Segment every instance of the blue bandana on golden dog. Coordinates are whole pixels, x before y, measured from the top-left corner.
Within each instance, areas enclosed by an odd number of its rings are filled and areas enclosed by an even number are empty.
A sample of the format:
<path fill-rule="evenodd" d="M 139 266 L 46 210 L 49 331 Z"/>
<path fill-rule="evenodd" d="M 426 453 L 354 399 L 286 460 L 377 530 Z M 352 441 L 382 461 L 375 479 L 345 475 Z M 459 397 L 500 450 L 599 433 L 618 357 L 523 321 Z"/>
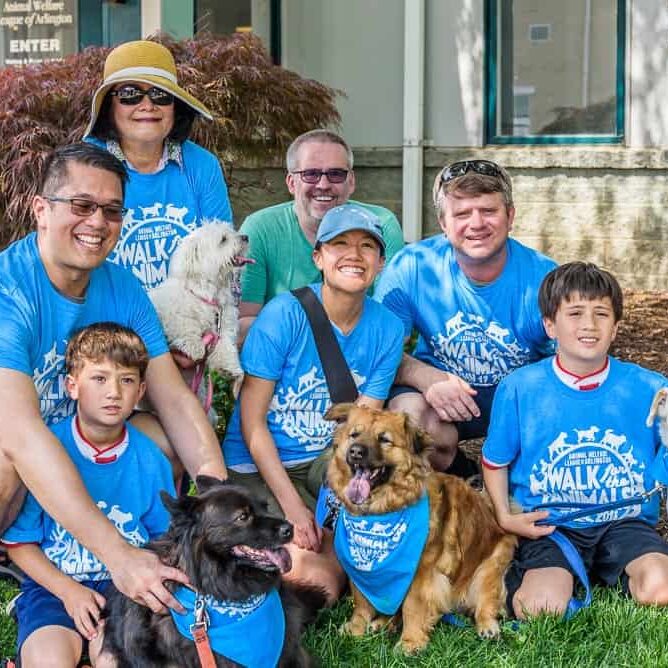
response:
<path fill-rule="evenodd" d="M 429 501 L 426 493 L 415 504 L 387 514 L 355 516 L 349 513 L 342 506 L 337 520 L 334 539 L 334 546 L 339 562 L 355 585 L 376 610 L 387 615 L 393 615 L 400 607 L 411 585 L 427 539 L 429 527 Z"/>

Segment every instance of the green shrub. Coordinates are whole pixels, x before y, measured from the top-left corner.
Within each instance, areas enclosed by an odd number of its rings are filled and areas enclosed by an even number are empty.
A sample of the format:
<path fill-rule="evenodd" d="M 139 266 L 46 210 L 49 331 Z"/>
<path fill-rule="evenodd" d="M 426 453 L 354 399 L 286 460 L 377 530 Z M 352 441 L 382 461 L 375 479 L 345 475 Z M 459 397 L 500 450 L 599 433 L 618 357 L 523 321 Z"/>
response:
<path fill-rule="evenodd" d="M 226 378 L 215 372 L 211 372 L 211 380 L 213 383 L 213 406 L 218 416 L 218 423 L 216 426 L 216 432 L 220 439 L 224 437 L 229 421 L 231 417 L 235 402 L 232 391 L 233 379 Z"/>

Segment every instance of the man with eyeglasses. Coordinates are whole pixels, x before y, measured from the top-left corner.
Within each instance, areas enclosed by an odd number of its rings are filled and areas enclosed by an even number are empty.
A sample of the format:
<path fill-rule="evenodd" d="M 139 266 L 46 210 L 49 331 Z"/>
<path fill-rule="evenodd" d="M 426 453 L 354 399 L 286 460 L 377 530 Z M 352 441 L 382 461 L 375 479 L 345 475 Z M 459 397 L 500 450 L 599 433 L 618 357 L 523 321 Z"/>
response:
<path fill-rule="evenodd" d="M 120 236 L 126 171 L 121 162 L 103 149 L 84 143 L 59 148 L 47 159 L 42 186 L 31 204 L 38 230 L 0 252 L 0 425 L 0 534 L 11 523 L 21 506 L 27 486 L 44 509 L 107 565 L 119 590 L 159 612 L 164 605 L 179 606 L 161 582 L 165 579 L 184 581 L 186 576 L 161 564 L 153 553 L 130 546 L 90 499 L 74 467 L 46 424 L 58 422 L 74 412 L 74 404 L 65 393 L 64 352 L 72 332 L 96 321 L 114 321 L 136 330 L 148 348 L 150 360 L 146 376 L 147 389 L 168 437 L 192 477 L 204 472 L 225 479 L 226 472 L 217 440 L 198 401 L 183 382 L 170 355 L 156 314 L 138 280 L 127 270 L 105 261 Z"/>
<path fill-rule="evenodd" d="M 242 277 L 242 296 L 239 310 L 240 320 L 240 336 L 242 340 L 263 305 L 276 295 L 320 280 L 320 274 L 312 259 L 316 233 L 323 216 L 332 208 L 347 203 L 355 188 L 352 151 L 343 138 L 330 130 L 316 129 L 300 135 L 291 143 L 286 156 L 286 184 L 294 200 L 266 208 L 247 216 L 240 230 L 249 237 L 249 256 L 256 262 L 245 267 Z M 380 221 L 386 246 L 386 256 L 388 260 L 403 246 L 403 235 L 396 216 L 386 208 L 358 202 L 353 202 L 376 215 Z"/>
<path fill-rule="evenodd" d="M 409 413 L 432 437 L 436 446 L 432 456 L 432 464 L 436 470 L 467 477 L 478 472 L 477 464 L 457 448 L 459 441 L 485 436 L 487 430 L 493 396 L 499 381 L 513 370 L 552 353 L 552 346 L 543 326 L 537 302 L 538 290 L 544 276 L 557 265 L 550 259 L 508 237 L 515 217 L 511 181 L 507 171 L 495 163 L 483 160 L 467 160 L 448 165 L 435 177 L 433 199 L 442 233 L 409 246 L 397 255 L 382 275 L 374 296 L 403 320 L 406 338 L 416 329 L 418 337 L 413 355 L 404 354 L 388 404 L 390 409 Z"/>

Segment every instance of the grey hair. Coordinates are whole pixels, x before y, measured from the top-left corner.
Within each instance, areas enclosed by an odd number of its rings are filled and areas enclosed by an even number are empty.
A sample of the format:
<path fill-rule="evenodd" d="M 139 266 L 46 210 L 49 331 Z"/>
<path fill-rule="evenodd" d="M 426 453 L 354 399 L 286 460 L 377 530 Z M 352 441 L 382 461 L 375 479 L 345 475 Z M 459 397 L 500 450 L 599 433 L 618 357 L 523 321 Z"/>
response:
<path fill-rule="evenodd" d="M 347 166 L 349 170 L 353 170 L 353 154 L 352 150 L 345 140 L 338 134 L 330 130 L 320 128 L 309 131 L 298 136 L 291 144 L 288 148 L 286 155 L 286 167 L 289 172 L 297 170 L 298 154 L 300 147 L 307 143 L 330 143 L 339 145 L 343 147 L 347 155 Z"/>

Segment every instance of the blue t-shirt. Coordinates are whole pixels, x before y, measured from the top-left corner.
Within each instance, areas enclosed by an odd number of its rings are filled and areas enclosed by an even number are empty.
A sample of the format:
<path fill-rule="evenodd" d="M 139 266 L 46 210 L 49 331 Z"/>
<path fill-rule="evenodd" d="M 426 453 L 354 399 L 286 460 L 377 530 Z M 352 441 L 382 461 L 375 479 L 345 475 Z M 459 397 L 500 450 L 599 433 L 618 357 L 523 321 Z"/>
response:
<path fill-rule="evenodd" d="M 323 418 L 331 403 L 328 388 L 309 322 L 301 305 L 291 293 L 283 293 L 270 301 L 262 310 L 250 329 L 241 354 L 241 362 L 245 373 L 276 383 L 267 418 L 269 430 L 277 447 L 280 459 L 288 466 L 312 460 L 330 443 L 334 427 L 333 423 Z M 360 319 L 354 329 L 345 336 L 333 325 L 336 337 L 360 393 L 383 401 L 388 394 L 402 355 L 402 327 L 400 321 L 384 307 L 366 297 Z M 223 443 L 225 461 L 230 468 L 243 472 L 256 471 L 251 455 L 242 439 L 238 400 Z M 315 284 L 310 286 L 321 300 L 321 284 Z"/>
<path fill-rule="evenodd" d="M 40 401 L 41 416 L 46 423 L 56 422 L 74 413 L 75 403 L 67 397 L 64 385 L 65 376 L 64 355 L 69 338 L 75 330 L 98 321 L 114 321 L 131 328 L 142 338 L 151 358 L 166 353 L 168 349 L 157 315 L 140 284 L 129 272 L 106 262 L 91 272 L 89 285 L 84 299 L 80 301 L 64 296 L 50 282 L 37 248 L 36 234 L 33 233 L 11 245 L 0 254 L 0 368 L 14 369 L 31 377 Z"/>
<path fill-rule="evenodd" d="M 171 465 L 156 444 L 127 423 L 127 447 L 115 461 L 102 464 L 95 463 L 80 452 L 74 430 L 74 416 L 50 428 L 60 441 L 76 467 L 91 498 L 124 538 L 132 545 L 139 546 L 160 535 L 168 528 L 170 517 L 159 496 L 161 489 L 175 496 Z M 29 492 L 18 517 L 1 538 L 8 543 L 37 543 L 48 559 L 62 572 L 79 581 L 95 581 L 109 579 L 109 574 L 104 564 L 43 510 Z"/>
<path fill-rule="evenodd" d="M 476 387 L 493 387 L 511 371 L 553 352 L 553 347 L 544 329 L 537 301 L 538 290 L 545 275 L 556 266 L 555 262 L 511 239 L 507 243 L 507 262 L 500 276 L 489 285 L 479 286 L 472 283 L 460 269 L 452 246 L 443 233 L 407 246 L 396 255 L 381 275 L 374 297 L 397 315 L 404 323 L 404 335 L 409 336 L 415 327 L 419 335 L 414 355 L 417 359 L 456 375 Z"/>
<path fill-rule="evenodd" d="M 609 376 L 598 388 L 584 391 L 567 386 L 555 375 L 550 358 L 516 371 L 501 382 L 496 391 L 488 434 L 482 452 L 484 460 L 493 466 L 509 466 L 509 490 L 516 502 L 527 512 L 540 504 L 571 503 L 606 504 L 635 496 L 654 487 L 656 459 L 664 459 L 664 448 L 660 447 L 658 425 L 648 428 L 645 423 L 655 392 L 668 383 L 664 376 L 636 365 L 611 358 Z M 652 525 L 658 520 L 659 500 L 655 495 L 648 504 L 628 506 L 571 521 L 567 526 L 583 528 L 633 516 Z M 575 508 L 565 508 L 560 511 L 565 513 Z"/>
<path fill-rule="evenodd" d="M 227 188 L 219 161 L 213 154 L 191 141 L 185 141 L 180 147 L 180 154 L 177 159 L 169 158 L 159 172 L 148 174 L 138 172 L 125 161 L 129 177 L 126 187 L 124 205 L 128 210 L 123 222 L 121 234 L 114 251 L 108 261 L 130 268 L 146 289 L 157 287 L 165 280 L 172 254 L 183 237 L 201 225 L 203 221 L 216 219 L 232 224 L 232 215 Z M 102 148 L 107 148 L 107 143 L 90 137 L 86 140 Z"/>

